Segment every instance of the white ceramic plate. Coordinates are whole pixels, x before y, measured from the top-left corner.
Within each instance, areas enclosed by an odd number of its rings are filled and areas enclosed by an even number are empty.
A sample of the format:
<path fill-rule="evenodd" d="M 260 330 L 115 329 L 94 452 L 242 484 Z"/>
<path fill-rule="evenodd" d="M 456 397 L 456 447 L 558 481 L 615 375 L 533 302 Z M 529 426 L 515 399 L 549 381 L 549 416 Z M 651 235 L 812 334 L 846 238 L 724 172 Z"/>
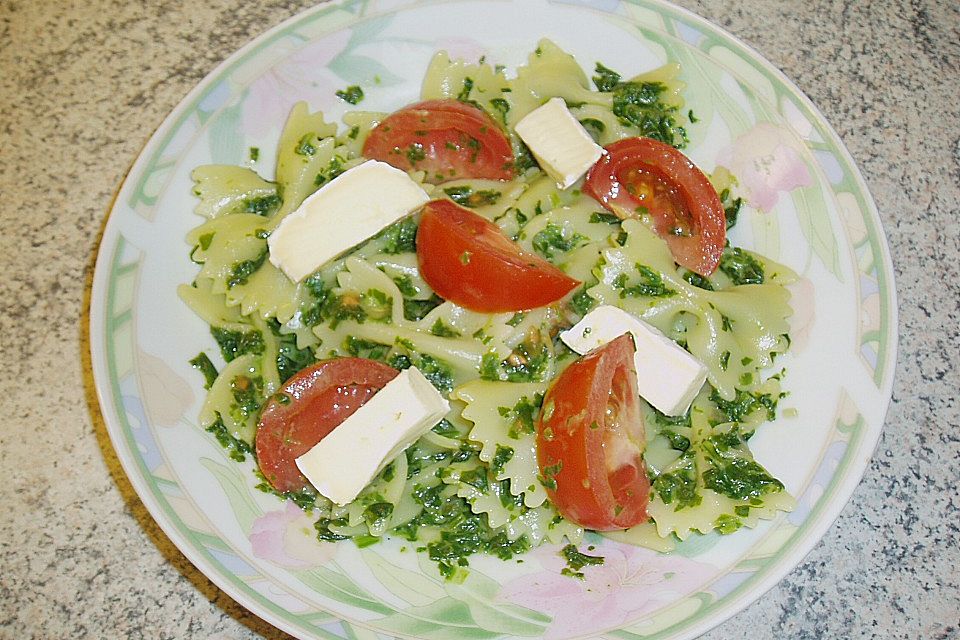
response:
<path fill-rule="evenodd" d="M 690 638 L 710 628 L 755 600 L 800 562 L 833 521 L 859 481 L 879 436 L 891 390 L 896 350 L 895 294 L 888 251 L 874 206 L 861 177 L 839 140 L 810 102 L 775 68 L 728 34 L 689 13 L 654 0 L 481 0 L 443 3 L 424 0 L 349 0 L 320 6 L 277 27 L 239 51 L 206 78 L 169 116 L 138 158 L 115 203 L 99 251 L 91 309 L 91 344 L 100 402 L 117 454 L 142 500 L 170 538 L 195 565 L 236 600 L 275 625 L 300 638 L 380 637 L 489 638 L 501 636 Z M 750 204 L 734 232 L 734 241 L 792 266 L 803 278 L 796 290 L 785 405 L 798 413 L 766 427 L 750 442 L 758 457 L 798 499 L 796 511 L 732 536 L 698 536 L 666 556 L 605 541 L 606 563 L 581 582 L 560 576 L 556 548 L 540 548 L 520 564 L 473 558 L 471 576 L 462 586 L 443 582 L 421 554 L 401 553 L 396 545 L 319 544 L 312 538 L 309 520 L 296 509 L 258 491 L 249 468 L 230 461 L 211 436 L 195 425 L 204 390 L 187 360 L 212 346 L 207 328 L 177 299 L 175 288 L 195 275 L 183 236 L 201 220 L 192 213 L 190 169 L 208 163 L 244 164 L 251 146 L 270 159 L 290 105 L 305 99 L 337 120 L 345 108 L 333 91 L 355 83 L 368 90 L 363 109 L 390 111 L 415 100 L 429 57 L 437 50 L 515 65 L 545 36 L 575 55 L 589 73 L 597 60 L 630 76 L 672 60 L 683 64 L 687 101 L 698 117 L 688 152 L 705 170 L 722 163 L 738 175 Z"/>

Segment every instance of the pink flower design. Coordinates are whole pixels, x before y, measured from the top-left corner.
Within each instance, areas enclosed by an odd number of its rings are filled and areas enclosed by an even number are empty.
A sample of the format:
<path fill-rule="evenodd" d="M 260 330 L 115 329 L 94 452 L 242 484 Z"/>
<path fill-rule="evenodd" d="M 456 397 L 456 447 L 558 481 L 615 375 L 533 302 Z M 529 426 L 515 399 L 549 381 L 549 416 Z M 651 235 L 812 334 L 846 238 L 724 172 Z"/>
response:
<path fill-rule="evenodd" d="M 540 562 L 545 570 L 518 578 L 504 585 L 498 596 L 498 600 L 511 602 L 550 614 L 553 618 L 543 637 L 548 640 L 557 640 L 595 632 L 600 629 L 617 627 L 686 593 L 705 582 L 717 570 L 713 567 L 678 556 L 665 556 L 649 550 L 629 545 L 607 542 L 598 551 L 589 553 L 605 557 L 603 565 L 583 567 L 583 580 L 561 574 L 567 563 L 554 547 L 541 547 L 530 554 Z"/>
<path fill-rule="evenodd" d="M 802 157 L 802 148 L 794 136 L 787 130 L 768 123 L 760 123 L 736 139 L 732 145 L 721 152 L 718 161 L 719 165 L 727 167 L 745 189 L 747 202 L 765 212 L 771 211 L 778 201 L 781 193 L 812 184 L 812 179 L 807 166 Z"/>
<path fill-rule="evenodd" d="M 294 103 L 306 99 L 315 108 L 320 104 L 334 100 L 335 91 L 343 88 L 344 81 L 326 67 L 348 45 L 350 35 L 347 30 L 336 32 L 296 50 L 256 78 L 249 86 L 249 93 L 243 104 L 243 130 L 255 137 L 261 137 L 269 133 L 271 129 L 284 122 Z"/>
<path fill-rule="evenodd" d="M 143 404 L 147 415 L 152 423 L 159 426 L 173 426 L 177 424 L 194 400 L 194 394 L 189 384 L 179 376 L 161 359 L 142 350 L 138 350 L 141 379 Z"/>
<path fill-rule="evenodd" d="M 816 293 L 813 284 L 809 279 L 805 277 L 788 286 L 791 294 L 790 305 L 793 309 L 793 313 L 789 320 L 791 328 L 790 332 L 791 346 L 791 351 L 798 354 L 804 350 L 809 341 L 810 334 L 816 318 L 815 304 L 816 300 Z"/>
<path fill-rule="evenodd" d="M 436 41 L 436 51 L 445 51 L 452 60 L 463 60 L 469 63 L 476 63 L 486 52 L 485 47 L 478 42 L 468 38 L 449 38 Z"/>
<path fill-rule="evenodd" d="M 294 569 L 311 567 L 323 564 L 330 560 L 335 552 L 335 545 L 322 543 L 317 539 L 312 520 L 292 501 L 288 501 L 283 510 L 268 512 L 254 521 L 249 537 L 254 556 L 270 561 L 280 566 Z"/>

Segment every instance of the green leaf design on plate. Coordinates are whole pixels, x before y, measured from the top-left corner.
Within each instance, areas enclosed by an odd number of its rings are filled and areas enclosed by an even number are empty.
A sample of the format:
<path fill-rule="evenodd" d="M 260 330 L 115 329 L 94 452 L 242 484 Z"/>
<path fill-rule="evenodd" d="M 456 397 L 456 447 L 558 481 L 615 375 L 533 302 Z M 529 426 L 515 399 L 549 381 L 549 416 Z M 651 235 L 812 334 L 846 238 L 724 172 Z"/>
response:
<path fill-rule="evenodd" d="M 497 602 L 497 595 L 501 589 L 501 584 L 471 566 L 463 583 L 445 582 L 443 586 L 447 595 L 465 605 L 478 626 L 488 631 L 513 635 L 542 635 L 546 626 L 553 620 L 550 616 L 521 606 L 506 602 Z M 422 554 L 418 559 L 422 571 L 428 575 L 436 570 L 435 565 Z"/>
<path fill-rule="evenodd" d="M 831 272 L 839 281 L 843 281 L 840 265 L 837 236 L 834 232 L 824 199 L 820 189 L 819 180 L 815 180 L 813 186 L 800 188 L 792 191 L 790 195 L 793 199 L 798 212 L 798 219 L 803 235 L 807 240 L 813 252 L 823 263 L 827 270 Z M 811 170 L 812 175 L 818 175 Z"/>
<path fill-rule="evenodd" d="M 208 458 L 201 458 L 199 463 L 212 474 L 225 493 L 242 532 L 247 536 L 251 530 L 253 521 L 262 515 L 262 511 L 251 498 L 243 476 L 238 471 L 244 467 L 234 464 L 227 466 L 216 462 Z"/>
<path fill-rule="evenodd" d="M 376 552 L 363 550 L 360 555 L 373 574 L 390 592 L 412 605 L 419 606 L 424 606 L 445 596 L 445 591 L 438 581 L 431 579 L 422 573 L 408 570 L 398 566 L 386 560 Z"/>
<path fill-rule="evenodd" d="M 345 52 L 336 56 L 329 64 L 329 68 L 340 77 L 350 82 L 372 83 L 376 77 L 379 86 L 391 86 L 399 84 L 402 80 L 387 69 L 383 64 L 369 57 L 357 54 L 350 54 Z"/>
<path fill-rule="evenodd" d="M 393 16 L 387 15 L 360 22 L 352 28 L 350 39 L 343 51 L 333 58 L 328 65 L 329 69 L 343 79 L 349 82 L 371 83 L 375 82 L 381 86 L 392 86 L 402 83 L 403 79 L 390 72 L 385 66 L 375 59 L 353 52 L 357 47 L 378 39 L 380 35 L 392 22 Z"/>
<path fill-rule="evenodd" d="M 361 587 L 350 578 L 336 571 L 323 567 L 316 567 L 309 570 L 293 572 L 297 579 L 315 591 L 338 602 L 383 615 L 393 613 L 395 610 Z"/>
<path fill-rule="evenodd" d="M 446 597 L 425 606 L 411 608 L 376 621 L 377 627 L 386 631 L 429 640 L 481 640 L 499 637 L 501 633 L 487 630 L 479 626 L 467 605 L 460 601 L 450 597 Z"/>
<path fill-rule="evenodd" d="M 242 99 L 234 104 L 223 108 L 214 118 L 210 128 L 210 145 L 212 164 L 238 164 L 244 159 L 244 137 L 241 124 L 241 111 Z"/>

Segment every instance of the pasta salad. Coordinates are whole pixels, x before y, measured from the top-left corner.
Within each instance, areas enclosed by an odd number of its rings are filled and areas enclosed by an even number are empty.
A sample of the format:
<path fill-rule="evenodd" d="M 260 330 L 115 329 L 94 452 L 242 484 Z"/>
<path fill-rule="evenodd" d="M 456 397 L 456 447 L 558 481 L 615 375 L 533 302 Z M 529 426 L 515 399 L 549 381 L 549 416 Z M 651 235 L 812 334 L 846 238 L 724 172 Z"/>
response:
<path fill-rule="evenodd" d="M 190 361 L 205 376 L 208 393 L 198 420 L 237 462 L 253 466 L 261 489 L 293 502 L 312 515 L 319 539 L 371 545 L 390 535 L 414 542 L 449 580 L 461 577 L 476 552 L 508 559 L 542 543 L 561 545 L 572 565 L 592 561 L 575 549 L 587 529 L 665 552 L 687 537 L 715 531 L 727 534 L 794 507 L 785 486 L 753 459 L 748 443 L 755 430 L 776 417 L 782 378 L 774 359 L 788 349 L 790 269 L 725 241 L 740 208 L 734 177 L 720 167 L 708 178 L 681 153 L 696 115 L 684 106 L 679 66 L 671 64 L 628 80 L 598 62 L 591 82 L 574 58 L 546 39 L 514 73 L 483 60 L 473 64 L 436 53 L 423 79 L 421 101 L 392 113 L 348 112 L 339 127 L 302 103 L 295 105 L 283 129 L 272 179 L 240 166 L 204 166 L 194 169 L 196 212 L 205 219 L 187 238 L 198 276 L 178 289 L 181 299 L 208 324 L 219 349 Z M 307 454 L 346 430 L 352 416 L 408 370 L 422 376 L 443 399 L 445 415 L 413 433 L 413 441 L 390 443 L 348 500 L 334 498 L 304 474 Z M 410 181 L 423 197 L 384 226 L 364 227 L 357 202 L 401 200 L 374 183 L 346 192 L 373 163 L 388 165 L 380 174 Z M 569 130 L 597 149 L 578 172 L 564 168 L 579 152 L 549 148 Z M 331 213 L 318 235 L 294 232 L 293 221 Z M 618 335 L 577 347 L 621 317 L 626 324 Z M 362 88 L 351 87 L 337 95 L 353 104 L 362 101 Z M 365 446 L 347 441 L 345 450 L 361 466 Z M 665 405 L 644 392 L 644 384 L 664 387 Z M 683 365 L 701 373 L 698 382 L 680 378 Z M 680 364 L 656 358 L 641 345 L 649 344 Z M 316 253 L 288 249 L 288 243 L 318 247 Z"/>

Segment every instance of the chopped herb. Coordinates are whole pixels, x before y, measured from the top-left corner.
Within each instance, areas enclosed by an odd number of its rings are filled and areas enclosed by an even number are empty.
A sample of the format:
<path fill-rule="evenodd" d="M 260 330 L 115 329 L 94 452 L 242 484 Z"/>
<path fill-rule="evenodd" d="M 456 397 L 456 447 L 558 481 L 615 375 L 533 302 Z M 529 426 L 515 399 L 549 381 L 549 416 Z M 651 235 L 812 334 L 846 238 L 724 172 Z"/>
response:
<path fill-rule="evenodd" d="M 281 492 L 272 487 L 267 479 L 259 469 L 254 469 L 254 474 L 258 478 L 259 482 L 255 485 L 255 489 L 275 496 L 285 502 L 289 500 L 294 502 L 297 506 L 304 510 L 308 511 L 312 510 L 316 502 L 317 494 L 310 485 L 299 491 L 291 492 Z"/>
<path fill-rule="evenodd" d="M 262 393 L 263 381 L 259 376 L 238 375 L 231 382 L 231 391 L 235 404 L 231 406 L 231 417 L 238 422 L 246 421 L 258 412 L 263 401 Z"/>
<path fill-rule="evenodd" d="M 565 253 L 570 251 L 579 246 L 587 238 L 579 233 L 565 234 L 564 229 L 560 226 L 550 222 L 545 228 L 534 235 L 532 242 L 533 247 L 536 252 L 548 259 L 552 259 L 556 253 Z"/>
<path fill-rule="evenodd" d="M 481 143 L 477 138 L 469 137 L 467 145 L 471 150 L 471 154 L 469 160 L 472 164 L 476 162 L 480 151 L 482 147 Z"/>
<path fill-rule="evenodd" d="M 329 162 L 326 168 L 318 173 L 315 177 L 314 182 L 315 186 L 320 186 L 332 180 L 344 172 L 343 166 L 344 160 L 341 156 L 335 155 Z"/>
<path fill-rule="evenodd" d="M 595 223 L 617 224 L 621 222 L 621 218 L 615 214 L 607 212 L 594 212 L 590 214 L 589 223 Z"/>
<path fill-rule="evenodd" d="M 618 84 L 614 90 L 613 103 L 613 112 L 623 124 L 636 127 L 643 136 L 655 139 L 678 148 L 686 146 L 688 139 L 685 129 L 677 124 L 676 117 L 677 108 L 660 101 L 660 97 L 667 87 L 660 82 L 627 82 Z"/>
<path fill-rule="evenodd" d="M 526 315 L 526 312 L 516 312 L 506 323 L 508 326 L 515 327 L 519 325 L 523 320 Z"/>
<path fill-rule="evenodd" d="M 598 91 L 605 92 L 613 91 L 617 87 L 621 80 L 621 75 L 605 66 L 597 61 L 595 68 L 596 75 L 592 78 Z"/>
<path fill-rule="evenodd" d="M 330 526 L 346 526 L 347 522 L 346 518 L 331 519 L 327 518 L 321 518 L 314 523 L 314 527 L 317 532 L 317 538 L 322 541 L 330 542 L 348 539 L 350 537 L 332 532 Z"/>
<path fill-rule="evenodd" d="M 362 101 L 364 94 L 363 90 L 358 85 L 351 85 L 345 89 L 336 91 L 335 95 L 342 100 L 350 104 L 355 105 Z"/>
<path fill-rule="evenodd" d="M 229 362 L 242 355 L 248 354 L 260 355 L 265 351 L 265 345 L 261 331 L 253 329 L 244 332 L 224 329 L 217 327 L 211 327 L 211 333 L 218 345 L 225 361 Z"/>
<path fill-rule="evenodd" d="M 728 246 L 724 250 L 720 260 L 719 269 L 728 276 L 735 285 L 752 284 L 761 284 L 765 281 L 763 264 L 753 256 L 742 249 Z"/>
<path fill-rule="evenodd" d="M 702 276 L 692 271 L 685 270 L 682 277 L 689 283 L 694 286 L 705 290 L 712 291 L 715 289 L 709 279 Z"/>
<path fill-rule="evenodd" d="M 494 111 L 499 114 L 501 120 L 506 126 L 507 122 L 507 113 L 509 112 L 510 108 L 509 102 L 503 98 L 494 98 L 489 101 Z"/>
<path fill-rule="evenodd" d="M 543 394 L 537 393 L 532 399 L 525 396 L 521 397 L 513 407 L 497 407 L 501 417 L 511 420 L 511 425 L 508 431 L 508 436 L 513 439 L 517 439 L 522 435 L 527 435 L 535 433 L 535 425 L 543 400 Z"/>
<path fill-rule="evenodd" d="M 388 227 L 376 237 L 386 240 L 383 251 L 388 254 L 392 255 L 416 251 L 416 237 L 418 226 L 417 222 L 411 217 L 407 217 Z"/>
<path fill-rule="evenodd" d="M 356 140 L 359 134 L 360 129 L 359 125 L 355 125 L 348 131 L 347 137 L 351 139 Z"/>
<path fill-rule="evenodd" d="M 539 168 L 539 165 L 526 144 L 521 141 L 516 143 L 515 153 L 514 168 L 516 172 L 521 174 L 532 168 Z"/>
<path fill-rule="evenodd" d="M 344 340 L 344 348 L 349 355 L 356 357 L 361 357 L 373 360 L 382 361 L 387 357 L 392 347 L 381 343 L 348 335 Z"/>
<path fill-rule="evenodd" d="M 474 80 L 469 77 L 465 77 L 460 91 L 456 98 L 459 101 L 476 105 L 475 101 L 470 99 L 470 94 L 474 86 Z"/>
<path fill-rule="evenodd" d="M 405 155 L 412 165 L 416 165 L 416 163 L 425 159 L 426 154 L 422 143 L 414 142 L 409 145 Z"/>
<path fill-rule="evenodd" d="M 431 428 L 432 431 L 437 434 L 449 438 L 458 438 L 460 435 L 458 430 L 449 420 L 443 419 Z"/>
<path fill-rule="evenodd" d="M 714 465 L 703 473 L 704 485 L 713 491 L 737 500 L 742 500 L 752 498 L 759 498 L 769 493 L 777 493 L 784 489 L 783 483 L 772 477 L 756 462 L 739 457 L 731 456 L 717 456 L 711 460 Z"/>
<path fill-rule="evenodd" d="M 690 439 L 686 437 L 666 428 L 659 433 L 668 440 L 672 449 L 683 452 L 688 450 L 691 444 Z"/>
<path fill-rule="evenodd" d="M 681 458 L 682 466 L 670 472 L 662 473 L 655 478 L 652 484 L 652 488 L 664 504 L 673 504 L 675 511 L 698 506 L 702 501 L 702 497 L 697 490 L 697 475 L 693 457 L 691 452 L 687 451 Z"/>
<path fill-rule="evenodd" d="M 323 309 L 323 317 L 331 321 L 330 326 L 334 330 L 343 320 L 352 320 L 361 324 L 367 320 L 367 314 L 360 297 L 353 293 L 348 292 L 338 296 L 330 295 L 325 301 Z"/>
<path fill-rule="evenodd" d="M 453 201 L 462 206 L 470 208 L 474 208 L 482 206 L 495 204 L 499 199 L 501 195 L 500 191 L 490 190 L 483 190 L 475 191 L 467 185 L 445 188 L 444 191 Z"/>
<path fill-rule="evenodd" d="M 224 424 L 221 416 L 217 412 L 215 421 L 205 429 L 210 433 L 213 434 L 222 447 L 227 450 L 230 458 L 238 462 L 243 462 L 246 458 L 246 454 L 253 454 L 252 447 L 245 441 L 234 436 L 229 432 Z"/>
<path fill-rule="evenodd" d="M 500 475 L 503 471 L 505 466 L 513 457 L 515 452 L 512 447 L 497 444 L 494 455 L 490 462 L 490 468 L 491 472 L 495 477 Z"/>
<path fill-rule="evenodd" d="M 411 276 L 405 274 L 403 275 L 394 277 L 392 279 L 401 293 L 404 297 L 411 297 L 415 296 L 419 293 L 417 289 L 413 284 Z"/>
<path fill-rule="evenodd" d="M 294 150 L 295 154 L 306 156 L 313 156 L 317 151 L 315 144 L 317 137 L 315 133 L 306 133 L 299 141 Z"/>
<path fill-rule="evenodd" d="M 441 318 L 438 317 L 430 329 L 430 333 L 439 337 L 460 337 L 461 335 L 459 332 L 445 324 Z"/>
<path fill-rule="evenodd" d="M 239 261 L 233 264 L 227 283 L 227 288 L 232 288 L 239 285 L 244 285 L 248 283 L 250 277 L 263 265 L 268 255 L 268 251 L 265 247 L 258 256 L 252 259 Z"/>
<path fill-rule="evenodd" d="M 409 321 L 419 321 L 435 308 L 441 304 L 443 300 L 434 294 L 431 298 L 425 300 L 411 299 L 403 299 L 403 308 L 404 318 Z"/>
<path fill-rule="evenodd" d="M 280 207 L 282 200 L 278 194 L 277 193 L 244 200 L 242 210 L 245 213 L 251 213 L 263 216 L 268 216 L 273 214 Z"/>
<path fill-rule="evenodd" d="M 474 469 L 468 470 L 460 474 L 460 482 L 473 487 L 482 493 L 487 493 L 488 489 L 488 482 L 486 469 L 480 468 L 476 468 Z"/>
<path fill-rule="evenodd" d="M 500 381 L 500 359 L 495 351 L 491 351 L 482 355 L 479 373 L 481 379 L 495 381 Z"/>
<path fill-rule="evenodd" d="M 189 361 L 192 367 L 201 372 L 205 380 L 204 388 L 209 389 L 218 376 L 218 372 L 206 353 L 200 352 L 198 355 Z"/>
<path fill-rule="evenodd" d="M 586 316 L 597 302 L 587 292 L 587 288 L 585 287 L 576 292 L 570 300 L 570 308 L 579 316 Z"/>
<path fill-rule="evenodd" d="M 448 393 L 453 390 L 453 375 L 450 365 L 439 359 L 426 354 L 421 354 L 418 362 L 417 367 L 427 380 L 441 392 Z"/>
<path fill-rule="evenodd" d="M 296 373 L 316 361 L 313 349 L 308 346 L 302 349 L 298 348 L 296 333 L 281 333 L 279 322 L 272 320 L 271 328 L 278 341 L 278 350 L 276 360 L 281 383 L 286 381 Z"/>
<path fill-rule="evenodd" d="M 251 162 L 257 162 L 259 158 L 260 151 L 258 147 L 249 147 L 249 158 Z"/>
<path fill-rule="evenodd" d="M 566 576 L 583 579 L 585 574 L 580 570 L 586 566 L 598 566 L 604 564 L 604 557 L 584 554 L 578 551 L 577 547 L 572 544 L 568 544 L 562 549 L 561 553 L 568 565 L 561 570 L 561 574 Z"/>
<path fill-rule="evenodd" d="M 198 243 L 201 249 L 205 251 L 209 248 L 215 234 L 213 232 L 201 235 L 198 239 Z"/>
<path fill-rule="evenodd" d="M 776 416 L 776 409 L 779 398 L 775 398 L 768 394 L 764 394 L 757 392 L 753 393 L 737 388 L 734 399 L 730 401 L 724 400 L 716 390 L 711 393 L 710 400 L 716 405 L 720 415 L 720 422 L 740 422 L 755 410 L 766 409 L 768 420 L 774 420 Z"/>
<path fill-rule="evenodd" d="M 738 217 L 742 207 L 743 201 L 742 197 L 732 198 L 731 189 L 727 188 L 722 190 L 719 195 L 725 214 L 727 231 L 737 224 Z"/>
<path fill-rule="evenodd" d="M 660 273 L 645 265 L 638 263 L 634 265 L 640 276 L 639 282 L 627 287 L 628 279 L 627 274 L 622 273 L 616 277 L 612 283 L 615 288 L 620 289 L 620 297 L 667 297 L 675 295 L 676 291 L 666 286 Z"/>
<path fill-rule="evenodd" d="M 555 464 L 543 467 L 542 473 L 537 476 L 542 485 L 551 490 L 556 490 L 557 486 L 556 477 L 562 469 L 562 461 L 555 462 Z"/>
<path fill-rule="evenodd" d="M 395 506 L 389 502 L 381 501 L 375 502 L 367 506 L 364 511 L 364 518 L 368 524 L 375 524 L 383 521 L 389 518 L 392 514 Z M 382 499 L 379 494 L 375 497 Z"/>

